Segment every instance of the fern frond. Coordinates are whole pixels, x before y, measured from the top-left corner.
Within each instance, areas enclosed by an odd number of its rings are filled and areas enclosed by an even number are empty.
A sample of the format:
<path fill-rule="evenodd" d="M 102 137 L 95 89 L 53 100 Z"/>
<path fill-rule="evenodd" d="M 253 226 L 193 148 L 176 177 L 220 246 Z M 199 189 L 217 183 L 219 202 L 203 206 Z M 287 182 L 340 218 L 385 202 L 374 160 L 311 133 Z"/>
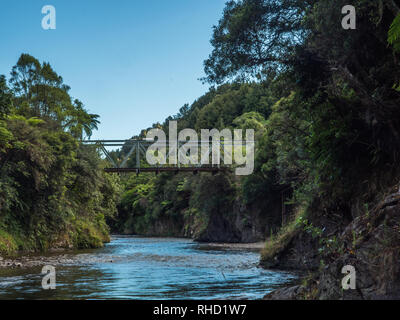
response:
<path fill-rule="evenodd" d="M 394 46 L 395 51 L 400 51 L 400 14 L 398 14 L 393 21 L 390 27 L 388 34 L 388 43 Z"/>

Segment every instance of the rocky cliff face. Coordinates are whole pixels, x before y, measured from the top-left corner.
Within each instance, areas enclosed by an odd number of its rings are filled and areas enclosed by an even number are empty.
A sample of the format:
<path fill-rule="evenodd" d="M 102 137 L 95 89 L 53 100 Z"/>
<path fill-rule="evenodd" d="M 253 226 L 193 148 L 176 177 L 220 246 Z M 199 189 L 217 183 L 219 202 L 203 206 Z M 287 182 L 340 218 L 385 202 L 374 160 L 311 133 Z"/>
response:
<path fill-rule="evenodd" d="M 337 250 L 331 252 L 320 257 L 324 262 L 316 273 L 304 281 L 302 285 L 280 289 L 266 296 L 267 299 L 302 299 L 306 298 L 313 299 L 400 299 L 400 193 L 397 188 L 387 196 L 371 211 L 366 210 L 363 214 L 355 218 L 343 231 L 338 234 Z M 347 265 L 354 266 L 356 273 L 356 289 L 342 290 L 342 279 L 346 275 L 342 273 L 342 268 Z M 286 251 L 297 246 L 292 242 Z M 299 237 L 296 241 L 302 241 Z M 287 255 L 280 258 L 288 258 Z"/>
<path fill-rule="evenodd" d="M 318 255 L 318 244 L 309 234 L 302 232 L 297 232 L 297 233 L 281 251 L 277 252 L 274 256 L 269 259 L 261 259 L 260 264 L 263 268 L 269 269 L 296 270 L 303 271 L 316 270 L 320 263 L 320 259 Z"/>
<path fill-rule="evenodd" d="M 200 242 L 250 243 L 263 241 L 273 228 L 277 228 L 280 222 L 280 204 L 271 205 L 266 208 L 262 208 L 259 204 L 245 205 L 241 199 L 236 199 L 231 207 L 212 212 L 209 216 L 200 212 L 190 212 L 184 210 L 172 217 L 166 216 L 161 216 L 156 219 L 143 223 L 141 228 L 135 229 L 134 223 L 127 222 L 123 229 L 113 231 L 127 234 L 138 234 L 148 236 L 166 236 L 191 238 Z"/>
<path fill-rule="evenodd" d="M 199 232 L 194 231 L 194 239 L 198 241 L 207 242 L 221 242 L 244 243 L 258 242 L 264 240 L 269 231 L 268 228 L 277 224 L 272 218 L 280 215 L 275 212 L 281 208 L 272 207 L 266 212 L 254 206 L 246 206 L 238 199 L 234 204 L 232 210 L 225 213 L 217 212 L 213 213 L 207 220 L 207 222 L 203 230 Z M 195 224 L 191 226 L 196 226 Z"/>

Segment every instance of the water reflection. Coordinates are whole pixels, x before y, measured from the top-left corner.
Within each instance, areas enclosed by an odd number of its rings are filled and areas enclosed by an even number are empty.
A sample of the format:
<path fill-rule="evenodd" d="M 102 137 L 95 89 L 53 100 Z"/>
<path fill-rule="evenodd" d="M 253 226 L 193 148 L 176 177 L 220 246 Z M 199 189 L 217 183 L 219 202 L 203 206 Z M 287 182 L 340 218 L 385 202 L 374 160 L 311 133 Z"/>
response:
<path fill-rule="evenodd" d="M 258 268 L 259 254 L 253 251 L 224 248 L 215 248 L 184 239 L 166 239 L 117 236 L 103 248 L 76 254 L 64 255 L 65 263 L 57 267 L 57 290 L 42 290 L 41 285 L 41 268 L 0 270 L 0 299 L 6 299 L 259 299 L 276 287 L 294 278 L 290 273 L 270 271 Z"/>

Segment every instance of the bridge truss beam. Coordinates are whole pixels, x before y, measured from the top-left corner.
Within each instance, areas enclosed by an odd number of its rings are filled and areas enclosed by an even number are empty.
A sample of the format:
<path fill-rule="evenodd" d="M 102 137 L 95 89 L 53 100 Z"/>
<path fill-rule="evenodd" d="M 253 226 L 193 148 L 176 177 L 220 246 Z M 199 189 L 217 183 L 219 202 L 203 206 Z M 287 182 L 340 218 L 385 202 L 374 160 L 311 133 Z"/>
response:
<path fill-rule="evenodd" d="M 154 141 L 143 140 L 139 139 L 130 139 L 128 140 L 85 140 L 81 142 L 85 145 L 93 145 L 99 148 L 113 167 L 105 168 L 105 172 L 112 173 L 130 173 L 134 172 L 138 174 L 142 172 L 154 172 L 157 174 L 161 172 L 172 172 L 176 173 L 183 172 L 193 172 L 193 174 L 197 174 L 199 172 L 211 172 L 213 175 L 219 172 L 223 172 L 228 170 L 228 168 L 220 166 L 219 164 L 215 166 L 203 165 L 182 166 L 178 160 L 178 164 L 171 167 L 165 166 L 141 167 L 140 160 L 143 155 L 145 158 L 146 151 L 146 147 L 154 143 Z M 129 151 L 119 164 L 112 158 L 106 147 L 130 147 Z M 126 165 L 129 159 L 134 152 L 136 153 L 136 166 L 131 168 L 127 168 Z M 178 141 L 178 151 L 180 145 L 188 142 L 184 141 Z M 224 145 L 222 141 L 220 145 Z M 211 143 L 210 145 L 210 153 L 211 151 Z"/>

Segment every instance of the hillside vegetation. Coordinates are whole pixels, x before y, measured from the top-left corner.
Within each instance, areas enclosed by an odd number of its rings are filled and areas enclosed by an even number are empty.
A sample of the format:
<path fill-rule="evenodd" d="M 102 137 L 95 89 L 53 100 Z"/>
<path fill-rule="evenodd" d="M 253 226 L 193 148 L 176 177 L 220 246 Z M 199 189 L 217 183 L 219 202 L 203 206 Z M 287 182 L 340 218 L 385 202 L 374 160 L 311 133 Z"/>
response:
<path fill-rule="evenodd" d="M 68 93 L 69 89 L 48 63 L 41 63 L 29 54 L 22 54 L 16 65 L 12 69 L 9 88 L 4 76 L 0 76 L 0 255 L 11 255 L 19 251 L 42 251 L 54 248 L 88 248 L 102 246 L 103 242 L 109 241 L 109 229 L 104 220 L 115 213 L 118 188 L 118 177 L 103 174 L 104 165 L 97 151 L 92 148 L 80 145 L 83 134 L 90 136 L 92 131 L 98 125 L 97 115 L 87 113 L 78 99 L 73 101 Z"/>

